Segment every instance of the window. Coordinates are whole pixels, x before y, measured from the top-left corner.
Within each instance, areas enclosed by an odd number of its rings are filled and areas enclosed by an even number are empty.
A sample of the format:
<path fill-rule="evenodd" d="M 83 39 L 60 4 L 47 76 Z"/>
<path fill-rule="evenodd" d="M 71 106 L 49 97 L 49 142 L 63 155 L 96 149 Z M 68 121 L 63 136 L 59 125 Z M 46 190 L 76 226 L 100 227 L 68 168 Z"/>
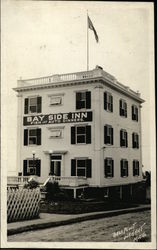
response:
<path fill-rule="evenodd" d="M 113 177 L 114 175 L 114 162 L 112 158 L 106 158 L 104 161 L 104 172 L 105 178 Z"/>
<path fill-rule="evenodd" d="M 41 160 L 37 159 L 33 160 L 34 159 L 27 159 L 29 160 L 24 160 L 23 163 L 23 175 L 26 176 L 35 175 L 40 176 L 40 170 Z"/>
<path fill-rule="evenodd" d="M 127 177 L 128 175 L 128 161 L 126 159 L 122 159 L 120 162 L 121 168 L 121 177 Z"/>
<path fill-rule="evenodd" d="M 59 97 L 54 96 L 51 96 L 50 101 L 50 105 L 58 105 L 62 104 L 62 97 L 58 96 Z"/>
<path fill-rule="evenodd" d="M 51 133 L 50 138 L 61 138 L 62 136 L 62 130 L 51 130 Z"/>
<path fill-rule="evenodd" d="M 28 97 L 30 98 L 25 98 L 24 112 L 25 114 L 36 113 L 41 113 L 42 111 L 41 112 L 42 101 L 42 97 Z"/>
<path fill-rule="evenodd" d="M 120 112 L 120 116 L 128 117 L 127 116 L 127 105 L 126 101 L 121 99 L 119 102 Z"/>
<path fill-rule="evenodd" d="M 104 144 L 109 144 L 113 145 L 113 130 L 112 126 L 108 125 L 105 125 L 104 128 Z"/>
<path fill-rule="evenodd" d="M 24 143 L 25 147 L 27 145 L 41 145 L 41 129 L 24 129 Z"/>
<path fill-rule="evenodd" d="M 133 176 L 139 176 L 139 161 L 137 160 L 133 160 Z"/>
<path fill-rule="evenodd" d="M 106 92 L 104 94 L 104 109 L 108 111 L 113 112 L 113 97 L 110 93 Z"/>
<path fill-rule="evenodd" d="M 90 109 L 91 107 L 91 92 L 87 91 L 88 92 L 83 91 L 85 92 L 76 92 L 76 109 Z"/>
<path fill-rule="evenodd" d="M 71 176 L 77 176 L 91 178 L 92 176 L 92 160 L 90 159 L 72 159 L 71 162 Z"/>
<path fill-rule="evenodd" d="M 128 147 L 128 138 L 127 131 L 122 129 L 121 131 L 120 129 L 120 146 L 123 147 Z"/>
<path fill-rule="evenodd" d="M 51 175 L 61 176 L 61 169 L 62 155 L 51 155 L 51 159 L 50 172 Z"/>
<path fill-rule="evenodd" d="M 91 142 L 91 126 L 83 125 L 85 126 L 77 126 L 71 127 L 71 144 L 90 144 Z"/>
<path fill-rule="evenodd" d="M 137 106 L 133 105 L 132 106 L 132 120 L 137 121 L 138 121 L 138 110 Z"/>
<path fill-rule="evenodd" d="M 139 135 L 136 133 L 132 133 L 132 147 L 135 148 L 139 148 Z"/>

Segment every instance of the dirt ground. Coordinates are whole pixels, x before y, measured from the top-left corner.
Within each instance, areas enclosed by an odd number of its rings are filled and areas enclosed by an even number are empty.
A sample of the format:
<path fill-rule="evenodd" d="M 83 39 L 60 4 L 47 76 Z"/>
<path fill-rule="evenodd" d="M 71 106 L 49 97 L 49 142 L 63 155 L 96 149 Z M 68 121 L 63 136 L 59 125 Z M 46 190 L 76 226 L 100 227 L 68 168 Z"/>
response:
<path fill-rule="evenodd" d="M 74 224 L 56 227 L 34 231 L 31 231 L 15 235 L 8 236 L 8 241 L 17 242 L 22 242 L 26 241 L 33 242 L 38 242 L 42 241 L 47 242 L 75 242 L 73 241 L 82 242 L 94 241 L 97 242 L 133 242 L 140 241 L 151 242 L 151 211 L 144 211 L 142 212 L 130 213 L 111 217 L 94 220 L 86 221 Z"/>

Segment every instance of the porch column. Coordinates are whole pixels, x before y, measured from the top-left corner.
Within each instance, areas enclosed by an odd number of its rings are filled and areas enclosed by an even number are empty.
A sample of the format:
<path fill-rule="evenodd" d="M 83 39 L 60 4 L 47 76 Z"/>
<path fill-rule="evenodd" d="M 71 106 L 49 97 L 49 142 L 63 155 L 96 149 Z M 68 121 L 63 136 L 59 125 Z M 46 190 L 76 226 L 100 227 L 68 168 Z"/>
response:
<path fill-rule="evenodd" d="M 76 199 L 76 188 L 74 188 L 74 199 Z"/>

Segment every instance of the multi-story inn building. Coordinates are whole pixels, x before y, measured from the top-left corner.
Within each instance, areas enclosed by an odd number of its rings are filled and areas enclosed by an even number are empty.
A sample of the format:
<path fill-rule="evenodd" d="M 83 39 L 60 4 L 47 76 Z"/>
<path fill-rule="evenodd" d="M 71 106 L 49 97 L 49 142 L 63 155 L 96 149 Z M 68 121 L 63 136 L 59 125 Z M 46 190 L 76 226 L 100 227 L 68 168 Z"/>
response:
<path fill-rule="evenodd" d="M 144 101 L 140 98 L 140 94 L 123 85 L 117 81 L 115 77 L 107 73 L 101 67 L 97 66 L 94 70 L 89 71 L 66 74 L 23 80 L 18 80 L 18 87 L 14 89 L 17 93 L 18 101 L 18 136 L 17 163 L 19 175 L 28 176 L 34 175 L 38 176 L 39 182 L 44 183 L 50 175 L 59 182 L 61 187 L 74 191 L 74 197 L 76 197 L 82 189 L 87 190 L 91 193 L 95 190 L 101 190 L 101 193 L 105 196 L 117 195 L 122 198 L 127 195 L 132 195 L 135 186 L 142 181 L 142 163 L 141 140 L 141 105 Z"/>

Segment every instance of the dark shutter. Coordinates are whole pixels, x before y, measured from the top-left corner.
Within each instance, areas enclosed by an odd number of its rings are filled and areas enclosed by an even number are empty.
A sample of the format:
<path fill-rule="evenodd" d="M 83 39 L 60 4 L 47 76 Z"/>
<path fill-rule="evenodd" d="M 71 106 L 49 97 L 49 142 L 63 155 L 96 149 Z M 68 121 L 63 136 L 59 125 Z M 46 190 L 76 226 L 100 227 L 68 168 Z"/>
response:
<path fill-rule="evenodd" d="M 37 113 L 41 113 L 42 111 L 42 97 L 37 97 Z"/>
<path fill-rule="evenodd" d="M 135 137 L 133 132 L 132 135 L 132 147 L 135 148 L 135 138 L 134 140 Z"/>
<path fill-rule="evenodd" d="M 80 103 L 81 98 L 81 94 L 82 93 L 78 92 L 76 94 L 76 109 L 80 109 L 81 107 L 81 101 Z"/>
<path fill-rule="evenodd" d="M 86 93 L 86 109 L 90 109 L 91 107 L 91 92 L 89 91 L 87 92 Z"/>
<path fill-rule="evenodd" d="M 36 175 L 39 176 L 40 176 L 41 170 L 41 160 L 37 160 L 35 161 L 36 167 Z"/>
<path fill-rule="evenodd" d="M 50 174 L 53 175 L 54 175 L 54 162 L 51 161 Z"/>
<path fill-rule="evenodd" d="M 76 139 L 75 135 L 76 127 L 74 126 L 72 127 L 71 128 L 71 144 L 76 144 Z"/>
<path fill-rule="evenodd" d="M 24 129 L 24 145 L 28 145 L 28 129 Z"/>
<path fill-rule="evenodd" d="M 114 137 L 113 128 L 111 128 L 111 142 L 112 146 L 114 142 Z"/>
<path fill-rule="evenodd" d="M 138 174 L 137 172 L 138 176 L 139 176 L 139 160 L 137 163 L 138 168 L 138 172 L 137 170 Z"/>
<path fill-rule="evenodd" d="M 37 129 L 37 145 L 41 145 L 41 129 L 39 129 L 41 128 Z"/>
<path fill-rule="evenodd" d="M 125 132 L 126 143 L 126 147 L 128 147 L 128 134 L 129 133 Z"/>
<path fill-rule="evenodd" d="M 28 100 L 29 102 L 28 98 L 25 98 L 24 107 L 24 114 L 28 114 Z"/>
<path fill-rule="evenodd" d="M 111 97 L 111 112 L 113 112 L 113 96 L 111 95 L 110 99 Z"/>
<path fill-rule="evenodd" d="M 105 159 L 104 162 L 104 174 L 106 178 L 108 176 L 107 167 L 107 159 Z"/>
<path fill-rule="evenodd" d="M 137 148 L 139 148 L 139 135 L 137 135 Z"/>
<path fill-rule="evenodd" d="M 126 118 L 127 116 L 127 103 L 125 101 L 124 106 L 124 114 Z"/>
<path fill-rule="evenodd" d="M 108 143 L 107 142 L 107 126 L 104 126 L 104 144 Z"/>
<path fill-rule="evenodd" d="M 75 159 L 71 159 L 71 176 L 76 176 L 76 160 Z"/>
<path fill-rule="evenodd" d="M 91 178 L 92 176 L 92 160 L 91 159 L 87 159 L 86 162 L 86 171 L 87 169 L 86 176 L 87 178 Z"/>
<path fill-rule="evenodd" d="M 122 139 L 122 135 L 123 131 L 121 129 L 120 132 L 120 146 L 123 146 Z"/>
<path fill-rule="evenodd" d="M 133 176 L 135 176 L 135 160 L 133 160 Z"/>
<path fill-rule="evenodd" d="M 23 176 L 28 176 L 27 169 L 27 160 L 23 160 Z"/>
<path fill-rule="evenodd" d="M 91 126 L 86 126 L 86 144 L 90 144 L 91 142 Z"/>
<path fill-rule="evenodd" d="M 122 115 L 122 100 L 120 100 L 119 103 L 119 113 L 121 117 Z"/>
<path fill-rule="evenodd" d="M 138 108 L 136 106 L 136 121 L 138 121 Z"/>
<path fill-rule="evenodd" d="M 134 120 L 134 106 L 132 106 L 132 120 Z"/>
<path fill-rule="evenodd" d="M 107 110 L 107 94 L 108 93 L 104 92 L 104 109 Z"/>
<path fill-rule="evenodd" d="M 114 177 L 114 160 L 112 158 L 112 177 Z"/>
<path fill-rule="evenodd" d="M 127 171 L 126 172 L 126 176 L 128 176 L 128 161 L 126 161 L 126 167 Z"/>
<path fill-rule="evenodd" d="M 120 163 L 121 175 L 122 178 L 123 176 L 123 161 L 121 159 Z"/>

